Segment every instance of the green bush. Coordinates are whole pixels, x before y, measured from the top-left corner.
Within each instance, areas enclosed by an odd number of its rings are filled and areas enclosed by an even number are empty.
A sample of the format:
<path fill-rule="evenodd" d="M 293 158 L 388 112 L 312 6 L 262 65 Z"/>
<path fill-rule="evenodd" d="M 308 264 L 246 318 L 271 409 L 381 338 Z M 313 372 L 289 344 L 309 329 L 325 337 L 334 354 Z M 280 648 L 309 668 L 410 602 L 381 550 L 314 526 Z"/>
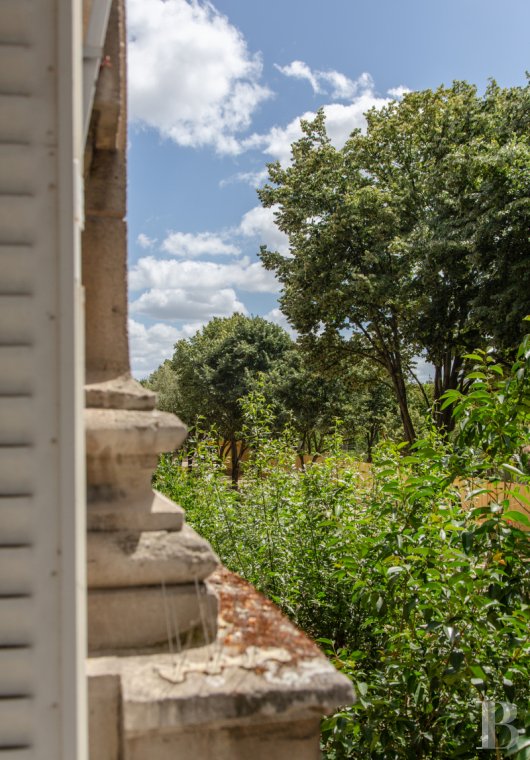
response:
<path fill-rule="evenodd" d="M 271 433 L 271 413 L 258 391 L 243 401 L 251 459 L 246 463 L 239 491 L 232 489 L 216 456 L 216 433 L 195 432 L 193 468 L 182 467 L 178 456 L 162 458 L 155 484 L 183 505 L 190 523 L 211 542 L 225 564 L 270 596 L 299 626 L 319 641 L 336 665 L 352 679 L 358 700 L 323 722 L 322 744 L 327 760 L 351 758 L 462 758 L 499 757 L 530 758 L 530 544 L 521 527 L 530 527 L 530 520 L 512 511 L 513 498 L 528 504 L 528 454 L 530 410 L 530 341 L 526 338 L 508 378 L 487 353 L 476 353 L 467 395 L 448 393 L 445 402 L 455 406 L 456 435 L 449 443 L 433 430 L 409 449 L 393 444 L 379 446 L 369 475 L 342 451 L 340 424 L 327 443 L 325 459 L 300 471 L 294 468 L 293 439 L 289 430 L 274 439 Z M 509 728 L 496 725 L 495 747 L 481 746 L 481 716 L 491 703 L 514 703 L 518 711 Z"/>

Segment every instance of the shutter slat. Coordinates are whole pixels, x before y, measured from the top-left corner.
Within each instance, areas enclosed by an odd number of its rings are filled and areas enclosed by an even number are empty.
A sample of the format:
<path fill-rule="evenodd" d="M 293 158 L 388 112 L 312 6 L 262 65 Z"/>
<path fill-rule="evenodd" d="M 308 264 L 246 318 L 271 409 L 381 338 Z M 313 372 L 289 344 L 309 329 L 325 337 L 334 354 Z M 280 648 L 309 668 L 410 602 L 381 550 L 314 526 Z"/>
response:
<path fill-rule="evenodd" d="M 0 480 L 2 491 L 2 495 L 8 496 L 23 495 L 33 493 L 34 487 L 34 472 L 36 464 L 34 460 L 34 450 L 29 446 L 8 446 L 4 447 L 0 447 Z"/>
<path fill-rule="evenodd" d="M 34 73 L 33 69 L 34 61 L 31 48 L 27 45 L 5 44 L 0 44 L 0 92 L 3 94 L 30 95 L 32 91 L 34 83 Z"/>
<path fill-rule="evenodd" d="M 32 735 L 32 704 L 31 699 L 25 698 L 8 699 L 0 699 L 0 746 L 9 747 L 23 746 L 31 743 Z"/>
<path fill-rule="evenodd" d="M 35 382 L 34 371 L 34 356 L 31 348 L 27 346 L 0 346 L 0 366 L 2 370 L 0 373 L 0 395 L 30 395 L 33 391 Z"/>
<path fill-rule="evenodd" d="M 0 445 L 30 445 L 33 441 L 34 406 L 32 397 L 24 396 L 0 396 Z"/>
<path fill-rule="evenodd" d="M 5 194 L 11 193 L 18 194 L 31 193 L 34 186 L 37 169 L 35 165 L 36 158 L 35 153 L 29 146 L 16 144 L 0 144 L 0 193 Z"/>
<path fill-rule="evenodd" d="M 19 497 L 0 497 L 0 545 L 5 546 L 13 545 L 17 546 L 30 544 L 33 540 L 33 502 L 32 497 L 24 496 Z"/>
<path fill-rule="evenodd" d="M 27 696 L 31 694 L 34 688 L 33 677 L 33 666 L 31 653 L 31 649 L 20 647 L 9 647 L 0 649 L 0 697 L 15 697 Z"/>
<path fill-rule="evenodd" d="M 31 344 L 34 336 L 32 313 L 32 300 L 31 296 L 18 295 L 0 295 L 0 344 L 5 345 L 18 345 Z"/>
<path fill-rule="evenodd" d="M 0 597 L 0 646 L 30 646 L 33 642 L 33 600 L 28 597 Z"/>
<path fill-rule="evenodd" d="M 38 232 L 35 222 L 41 217 L 37 208 L 36 198 L 30 195 L 9 195 L 0 195 L 0 242 L 7 244 L 14 244 L 31 245 L 36 237 Z"/>
<path fill-rule="evenodd" d="M 32 590 L 32 574 L 33 570 L 32 551 L 31 547 L 0 547 L 0 595 L 8 596 L 21 595 L 29 595 Z"/>
<path fill-rule="evenodd" d="M 2 0 L 0 7 L 0 44 L 10 43 L 11 44 L 21 44 L 30 42 L 31 16 L 31 10 L 32 8 L 30 0 Z"/>
<path fill-rule="evenodd" d="M 5 94 L 0 94 L 0 141 L 6 143 L 28 144 L 31 139 L 32 120 L 35 103 L 30 97 Z"/>
<path fill-rule="evenodd" d="M 0 270 L 2 273 L 0 285 L 0 295 L 30 295 L 33 291 L 34 265 L 35 265 L 33 253 L 31 247 L 21 246 L 16 246 L 12 247 L 0 245 Z"/>

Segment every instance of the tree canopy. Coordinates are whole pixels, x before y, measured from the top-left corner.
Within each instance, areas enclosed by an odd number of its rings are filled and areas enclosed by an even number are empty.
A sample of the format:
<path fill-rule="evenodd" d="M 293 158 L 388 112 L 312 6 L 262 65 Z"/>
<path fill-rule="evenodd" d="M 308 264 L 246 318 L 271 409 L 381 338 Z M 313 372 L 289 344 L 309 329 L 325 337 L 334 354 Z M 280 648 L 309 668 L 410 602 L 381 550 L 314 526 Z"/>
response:
<path fill-rule="evenodd" d="M 457 387 L 463 378 L 462 353 L 493 342 L 499 350 L 514 348 L 523 331 L 521 320 L 530 310 L 530 242 L 528 234 L 530 218 L 530 87 L 503 90 L 492 82 L 482 97 L 468 83 L 456 82 L 452 87 L 405 94 L 403 100 L 367 114 L 367 132 L 354 131 L 342 150 L 333 147 L 326 132 L 324 112 L 320 111 L 313 122 L 302 121 L 303 137 L 292 145 L 292 164 L 285 169 L 278 163 L 269 164 L 269 182 L 258 193 L 264 207 L 275 207 L 277 225 L 289 236 L 290 252 L 286 256 L 262 247 L 260 256 L 265 266 L 276 273 L 282 285 L 281 307 L 303 342 L 327 365 L 348 356 L 355 362 L 364 358 L 384 369 L 391 381 L 399 404 L 406 439 L 412 441 L 416 435 L 410 413 L 406 381 L 418 354 L 434 365 L 434 402 L 448 389 Z M 439 410 L 438 423 L 449 426 L 451 417 Z"/>
<path fill-rule="evenodd" d="M 239 401 L 253 389 L 261 373 L 281 377 L 285 374 L 289 355 L 293 350 L 293 342 L 284 329 L 260 317 L 247 317 L 241 314 L 235 314 L 227 318 L 215 318 L 193 336 L 176 342 L 172 360 L 164 363 L 148 380 L 148 386 L 161 393 L 163 407 L 178 414 L 189 425 L 196 425 L 199 418 L 206 429 L 215 426 L 221 439 L 230 444 L 233 476 L 237 482 L 241 452 L 243 420 L 242 409 Z"/>

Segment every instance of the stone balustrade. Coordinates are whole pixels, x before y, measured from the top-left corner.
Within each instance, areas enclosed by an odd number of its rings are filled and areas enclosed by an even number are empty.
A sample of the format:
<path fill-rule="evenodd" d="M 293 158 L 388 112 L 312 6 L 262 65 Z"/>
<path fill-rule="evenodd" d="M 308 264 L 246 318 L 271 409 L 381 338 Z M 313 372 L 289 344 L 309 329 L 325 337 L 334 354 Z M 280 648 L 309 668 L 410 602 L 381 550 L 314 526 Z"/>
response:
<path fill-rule="evenodd" d="M 155 410 L 155 396 L 131 378 L 127 340 L 126 235 L 126 164 L 125 31 L 124 0 L 113 0 L 102 66 L 96 92 L 85 160 L 85 228 L 83 236 L 83 276 L 86 293 L 86 394 L 88 611 L 90 730 L 90 760 L 207 760 L 269 760 L 308 760 L 319 757 L 319 724 L 321 715 L 352 699 L 351 683 L 331 666 L 316 647 L 251 586 L 219 566 L 211 547 L 186 524 L 182 509 L 151 489 L 151 478 L 159 453 L 178 448 L 187 432 L 176 416 Z"/>

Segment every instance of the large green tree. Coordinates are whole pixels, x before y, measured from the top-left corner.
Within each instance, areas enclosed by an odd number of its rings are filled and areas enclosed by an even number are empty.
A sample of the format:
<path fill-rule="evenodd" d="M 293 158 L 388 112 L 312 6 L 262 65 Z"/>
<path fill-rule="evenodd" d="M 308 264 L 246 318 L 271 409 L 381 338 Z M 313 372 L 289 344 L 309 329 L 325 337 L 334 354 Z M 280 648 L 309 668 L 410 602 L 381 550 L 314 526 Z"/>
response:
<path fill-rule="evenodd" d="M 176 387 L 176 405 L 174 409 L 187 424 L 195 424 L 200 416 L 205 427 L 215 426 L 221 438 L 229 443 L 232 463 L 232 476 L 235 484 L 239 476 L 239 464 L 242 448 L 243 415 L 240 400 L 253 389 L 260 373 L 283 375 L 290 354 L 293 350 L 293 342 L 284 329 L 260 317 L 247 317 L 239 314 L 226 318 L 215 318 L 189 339 L 182 339 L 176 343 L 170 369 L 174 372 Z"/>
<path fill-rule="evenodd" d="M 460 82 L 449 88 L 409 93 L 400 101 L 367 113 L 367 132 L 354 131 L 343 149 L 335 149 L 327 136 L 323 111 L 311 122 L 302 122 L 303 137 L 292 146 L 292 164 L 284 169 L 277 163 L 269 165 L 269 183 L 258 193 L 264 206 L 275 207 L 277 224 L 289 237 L 290 251 L 287 256 L 262 248 L 261 257 L 266 267 L 275 271 L 283 286 L 280 305 L 305 344 L 328 365 L 349 355 L 353 363 L 366 358 L 386 371 L 394 389 L 407 441 L 416 438 L 407 395 L 407 377 L 412 370 L 414 357 L 421 353 L 435 367 L 434 402 L 448 389 L 457 387 L 463 378 L 461 353 L 494 340 L 501 349 L 516 345 L 520 320 L 530 309 L 529 225 L 530 157 L 528 136 L 530 121 L 530 88 L 503 90 L 493 83 L 481 97 L 473 86 Z M 508 328 L 499 328 L 505 316 L 498 308 L 509 308 Z M 448 428 L 451 419 L 440 410 L 437 421 Z"/>

